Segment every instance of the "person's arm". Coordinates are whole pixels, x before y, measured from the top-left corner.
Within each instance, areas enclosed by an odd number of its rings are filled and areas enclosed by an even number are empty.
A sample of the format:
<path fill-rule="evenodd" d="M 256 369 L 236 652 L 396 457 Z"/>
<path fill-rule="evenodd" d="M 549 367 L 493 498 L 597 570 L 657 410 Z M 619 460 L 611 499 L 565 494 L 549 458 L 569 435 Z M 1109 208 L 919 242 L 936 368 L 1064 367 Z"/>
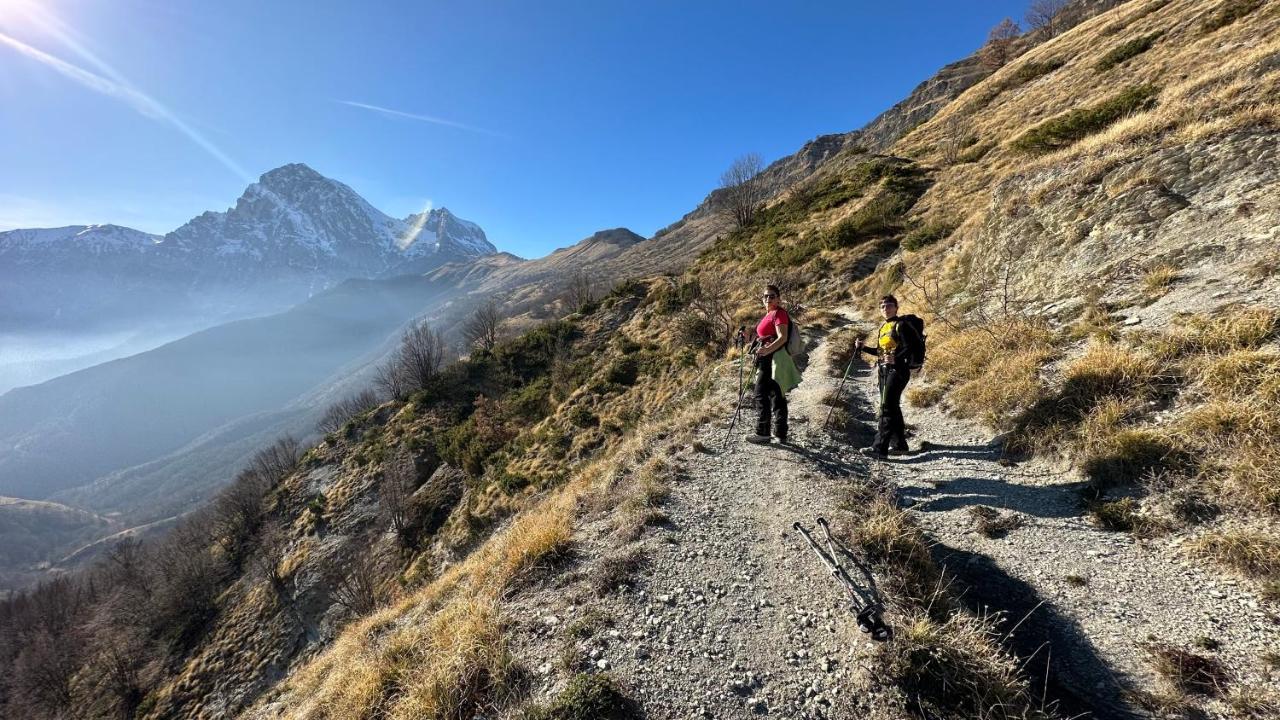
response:
<path fill-rule="evenodd" d="M 867 345 L 863 337 L 859 336 L 857 339 L 856 349 L 860 351 L 876 357 L 880 356 L 881 352 L 879 348 Z"/>
<path fill-rule="evenodd" d="M 788 324 L 775 322 L 774 326 L 775 332 L 775 339 L 761 347 L 757 354 L 762 357 L 769 355 L 785 345 L 788 335 Z"/>

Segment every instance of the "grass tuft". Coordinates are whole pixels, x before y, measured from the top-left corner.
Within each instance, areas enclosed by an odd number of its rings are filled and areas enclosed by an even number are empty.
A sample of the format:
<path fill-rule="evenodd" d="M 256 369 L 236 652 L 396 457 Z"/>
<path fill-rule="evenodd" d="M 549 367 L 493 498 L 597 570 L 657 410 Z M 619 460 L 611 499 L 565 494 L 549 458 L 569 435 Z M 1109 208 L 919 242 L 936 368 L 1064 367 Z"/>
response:
<path fill-rule="evenodd" d="M 1223 693 L 1229 683 L 1229 676 L 1224 666 L 1217 659 L 1162 643 L 1148 643 L 1141 646 L 1156 673 L 1180 693 L 1217 697 Z"/>
<path fill-rule="evenodd" d="M 1147 271 L 1143 278 L 1143 286 L 1144 292 L 1148 299 L 1153 300 L 1162 296 L 1170 290 L 1179 276 L 1178 270 L 1170 265 L 1159 265 Z"/>
<path fill-rule="evenodd" d="M 910 404 L 915 407 L 922 408 L 932 407 L 942 400 L 945 394 L 944 388 L 934 385 L 925 385 L 920 387 L 910 388 L 906 391 L 906 396 Z"/>
<path fill-rule="evenodd" d="M 583 674 L 574 675 L 565 689 L 548 706 L 526 710 L 522 720 L 631 720 L 643 717 L 639 707 L 623 693 L 617 683 L 607 674 Z"/>
<path fill-rule="evenodd" d="M 1024 522 L 1023 516 L 1012 512 L 1002 513 L 992 508 L 985 506 L 974 506 L 968 509 L 976 530 L 985 537 L 993 539 L 1003 538 L 1011 531 L 1021 527 Z"/>
<path fill-rule="evenodd" d="M 636 551 L 631 551 L 620 554 L 609 556 L 601 560 L 591 575 L 591 585 L 598 596 L 604 596 L 616 590 L 621 586 L 630 585 L 636 573 L 644 567 L 647 561 L 643 553 Z"/>
<path fill-rule="evenodd" d="M 1158 519 L 1141 513 L 1139 504 L 1134 498 L 1125 498 L 1115 501 L 1099 501 L 1091 504 L 1088 511 L 1096 524 L 1103 529 L 1120 532 L 1129 532 L 1141 537 L 1151 537 L 1169 530 L 1168 524 Z"/>
<path fill-rule="evenodd" d="M 1253 530 L 1225 530 L 1208 534 L 1198 539 L 1191 547 L 1192 551 L 1233 569 L 1251 578 L 1270 580 L 1280 579 L 1280 540 L 1262 532 Z"/>
<path fill-rule="evenodd" d="M 1028 691 L 1028 686 L 1019 673 L 1017 658 L 1001 646 L 998 634 L 993 626 L 971 615 L 956 612 L 940 622 L 919 611 L 903 618 L 892 641 L 878 646 L 879 658 L 887 674 L 898 686 L 908 690 L 922 717 L 957 717 L 990 719 L 1043 718 L 1049 716 L 1039 711 L 1037 701 Z"/>

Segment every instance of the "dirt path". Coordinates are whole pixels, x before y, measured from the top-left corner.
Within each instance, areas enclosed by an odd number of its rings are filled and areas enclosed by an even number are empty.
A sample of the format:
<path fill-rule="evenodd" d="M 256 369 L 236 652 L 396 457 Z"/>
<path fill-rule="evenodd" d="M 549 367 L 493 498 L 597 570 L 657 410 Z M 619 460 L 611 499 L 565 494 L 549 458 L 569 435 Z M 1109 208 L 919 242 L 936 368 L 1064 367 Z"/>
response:
<path fill-rule="evenodd" d="M 1138 644 L 1153 638 L 1187 647 L 1202 635 L 1222 643 L 1217 652 L 1230 667 L 1257 667 L 1257 656 L 1280 645 L 1277 626 L 1241 586 L 1209 576 L 1166 543 L 1143 547 L 1126 535 L 1095 530 L 1081 514 L 1075 477 L 1035 461 L 1006 468 L 985 430 L 937 411 L 908 409 L 908 422 L 931 449 L 890 463 L 869 464 L 855 452 L 869 437 L 875 391 L 865 365 L 851 376 L 847 397 L 861 426 L 839 443 L 821 430 L 828 407 L 821 402 L 835 387 L 827 342 L 814 345 L 803 384 L 790 395 L 793 446 L 754 446 L 741 440 L 753 423 L 740 423 L 726 449 L 724 421 L 709 423 L 697 432 L 705 452 L 684 452 L 673 458 L 676 472 L 664 510 L 670 521 L 628 546 L 646 559 L 631 589 L 598 599 L 576 600 L 568 588 L 522 602 L 543 638 L 570 637 L 565 645 L 530 643 L 519 652 L 536 673 L 550 677 L 570 667 L 612 671 L 650 718 L 743 718 L 766 714 L 789 718 L 849 718 L 873 716 L 875 673 L 867 659 L 873 645 L 857 631 L 839 589 L 790 524 L 825 515 L 839 528 L 841 490 L 855 477 L 878 476 L 897 485 L 901 504 L 911 508 L 938 545 L 935 554 L 955 574 L 968 602 L 1006 611 L 1012 622 L 1030 614 L 1014 636 L 1021 651 L 1052 663 L 1050 695 L 1066 695 L 1065 710 L 1092 709 L 1095 717 L 1127 717 L 1123 688 L 1150 684 Z M 969 509 L 977 504 L 1019 513 L 1024 524 L 998 540 L 974 533 Z M 618 550 L 604 523 L 581 529 L 589 565 Z M 732 402 L 732 392 L 720 388 L 719 406 Z M 574 623 L 599 627 L 584 633 L 573 632 Z M 540 683 L 547 695 L 563 682 Z M 1028 665 L 1043 677 L 1044 665 Z"/>

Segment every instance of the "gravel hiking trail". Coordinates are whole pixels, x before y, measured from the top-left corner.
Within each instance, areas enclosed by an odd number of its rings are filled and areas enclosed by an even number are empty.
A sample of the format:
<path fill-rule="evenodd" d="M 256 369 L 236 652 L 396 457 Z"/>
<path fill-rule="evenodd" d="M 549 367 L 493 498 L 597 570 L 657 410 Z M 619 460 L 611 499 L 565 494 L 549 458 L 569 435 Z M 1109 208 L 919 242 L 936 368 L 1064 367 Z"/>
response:
<path fill-rule="evenodd" d="M 713 402 L 725 412 L 696 432 L 703 449 L 673 456 L 674 478 L 663 509 L 669 520 L 628 546 L 646 559 L 631 588 L 575 605 L 565 588 L 525 600 L 535 635 L 554 636 L 588 612 L 604 618 L 603 627 L 577 642 L 575 663 L 614 674 L 649 718 L 741 718 L 768 715 L 789 718 L 879 717 L 872 641 L 858 631 L 842 591 L 791 524 L 797 520 L 812 528 L 817 516 L 826 516 L 839 536 L 853 508 L 841 507 L 842 489 L 855 482 L 890 482 L 935 543 L 935 557 L 945 565 L 958 593 L 977 610 L 999 611 L 1007 628 L 1018 625 L 1010 640 L 1028 661 L 1028 674 L 1049 678 L 1048 696 L 1060 698 L 1062 712 L 1100 718 L 1140 716 L 1126 700 L 1126 688 L 1152 687 L 1140 644 L 1153 639 L 1189 648 L 1201 636 L 1221 643 L 1215 653 L 1231 668 L 1249 668 L 1269 648 L 1280 647 L 1276 621 L 1242 585 L 1207 572 L 1168 542 L 1141 544 L 1126 534 L 1096 530 L 1082 513 L 1077 475 L 1037 460 L 1009 464 L 987 429 L 932 409 L 905 408 L 914 448 L 926 440 L 925 449 L 887 463 L 874 463 L 856 454 L 871 439 L 876 393 L 868 365 L 857 359 L 843 394 L 855 419 L 853 431 L 835 439 L 821 428 L 829 407 L 822 403 L 840 383 L 831 366 L 832 348 L 825 337 L 812 339 L 803 383 L 789 395 L 792 444 L 759 446 L 742 441 L 755 419 L 749 407 L 726 444 L 727 417 L 732 410 L 736 373 L 727 367 Z M 1018 515 L 1022 523 L 998 539 L 976 533 L 970 508 L 981 505 Z M 601 523 L 589 523 L 577 533 L 585 557 L 603 558 L 617 544 Z M 537 673 L 550 674 L 557 659 L 544 643 L 530 643 L 520 651 Z M 891 596 L 886 620 L 895 623 Z M 838 312 L 854 323 L 850 309 Z"/>

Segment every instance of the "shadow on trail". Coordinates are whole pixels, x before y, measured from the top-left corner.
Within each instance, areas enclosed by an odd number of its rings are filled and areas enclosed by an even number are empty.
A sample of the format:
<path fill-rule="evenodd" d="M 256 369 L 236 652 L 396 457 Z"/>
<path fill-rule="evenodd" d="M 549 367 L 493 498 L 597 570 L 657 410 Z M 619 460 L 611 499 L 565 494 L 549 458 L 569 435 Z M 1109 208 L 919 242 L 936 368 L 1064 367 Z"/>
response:
<path fill-rule="evenodd" d="M 796 454 L 814 465 L 825 475 L 832 477 L 848 477 L 853 476 L 859 467 L 842 459 L 834 454 L 817 449 L 810 448 L 793 443 L 787 444 L 773 444 L 774 448 Z"/>
<path fill-rule="evenodd" d="M 1143 717 L 1126 702 L 1126 682 L 1098 654 L 1076 622 L 1040 596 L 1031 585 L 1008 574 L 987 556 L 938 544 L 933 549 L 935 560 L 955 578 L 961 601 L 978 615 L 998 611 L 1004 613 L 998 627 L 1008 635 L 1004 642 L 1023 660 L 1023 671 L 1032 684 L 1035 694 L 1057 702 L 1062 715 L 1100 720 L 1128 720 Z"/>
<path fill-rule="evenodd" d="M 918 451 L 909 456 L 900 458 L 897 462 L 904 464 L 916 464 L 941 459 L 961 459 L 997 461 L 1005 457 L 1001 446 L 990 444 L 958 445 L 943 445 L 924 440 L 919 443 Z"/>
<path fill-rule="evenodd" d="M 980 505 L 1009 510 L 1040 518 L 1059 518 L 1078 517 L 1083 513 L 1080 492 L 1087 482 L 1045 486 L 1023 485 L 992 478 L 970 477 L 959 477 L 939 482 L 933 488 L 915 487 L 899 487 L 899 498 L 908 500 L 913 510 L 920 512 L 942 512 Z"/>

